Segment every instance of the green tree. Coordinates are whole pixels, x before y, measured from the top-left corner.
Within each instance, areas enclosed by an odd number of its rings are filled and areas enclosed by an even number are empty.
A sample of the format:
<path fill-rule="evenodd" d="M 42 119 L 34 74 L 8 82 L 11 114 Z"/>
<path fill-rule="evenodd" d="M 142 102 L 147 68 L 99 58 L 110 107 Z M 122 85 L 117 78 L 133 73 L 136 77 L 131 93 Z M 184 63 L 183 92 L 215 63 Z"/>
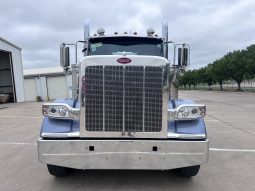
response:
<path fill-rule="evenodd" d="M 192 83 L 193 85 L 193 79 L 191 78 L 193 78 L 192 74 L 193 76 L 192 71 L 187 71 L 185 74 L 185 80 L 188 86 L 189 86 L 189 91 L 191 88 Z"/>
<path fill-rule="evenodd" d="M 199 83 L 200 79 L 199 75 L 198 70 L 193 70 L 192 72 L 193 80 L 192 78 L 193 82 L 194 89 L 196 89 L 196 85 Z"/>
<path fill-rule="evenodd" d="M 191 85 L 194 85 L 194 89 L 198 83 L 206 83 L 209 87 L 210 91 L 212 85 L 217 82 L 220 84 L 220 89 L 223 90 L 223 82 L 231 78 L 237 82 L 239 92 L 241 89 L 241 82 L 245 79 L 253 79 L 255 75 L 255 45 L 250 45 L 244 50 L 239 50 L 231 52 L 227 54 L 223 57 L 213 62 L 213 64 L 209 64 L 205 67 L 195 70 L 191 71 L 191 70 L 187 71 L 181 79 L 180 84 L 184 85 L 185 89 L 188 84 L 190 90 Z"/>
<path fill-rule="evenodd" d="M 185 74 L 185 72 L 181 78 L 180 77 L 179 84 L 180 86 L 184 86 L 185 90 L 187 89 L 187 79 Z"/>
<path fill-rule="evenodd" d="M 245 60 L 245 50 L 240 51 L 240 50 L 229 53 L 225 56 L 225 57 L 228 69 L 229 69 L 229 73 L 232 79 L 236 81 L 238 85 L 238 91 L 241 91 L 241 83 L 249 73 L 248 64 L 246 64 Z"/>
<path fill-rule="evenodd" d="M 200 75 L 200 79 L 202 83 L 206 83 L 209 87 L 209 90 L 211 90 L 211 86 L 215 83 L 214 77 L 212 69 L 212 64 L 207 64 L 209 65 L 203 68 L 199 69 L 200 70 L 199 72 L 201 76 Z"/>
<path fill-rule="evenodd" d="M 226 61 L 224 58 L 221 58 L 221 59 L 214 61 L 211 68 L 213 75 L 214 80 L 220 84 L 220 89 L 222 92 L 223 88 L 223 83 L 224 81 L 229 79 L 230 78 L 229 73 L 229 72 Z"/>
<path fill-rule="evenodd" d="M 182 77 L 181 76 L 180 83 L 182 86 L 183 84 L 186 90 L 186 86 L 188 85 L 190 91 L 191 88 L 191 85 L 193 85 L 195 89 L 197 82 L 197 78 L 196 74 L 197 75 L 195 70 L 191 71 L 192 70 L 187 70 L 189 71 L 186 71 Z"/>
<path fill-rule="evenodd" d="M 249 78 L 254 78 L 255 72 L 255 45 L 250 45 L 250 46 L 246 48 L 245 55 L 246 60 L 248 67 Z"/>

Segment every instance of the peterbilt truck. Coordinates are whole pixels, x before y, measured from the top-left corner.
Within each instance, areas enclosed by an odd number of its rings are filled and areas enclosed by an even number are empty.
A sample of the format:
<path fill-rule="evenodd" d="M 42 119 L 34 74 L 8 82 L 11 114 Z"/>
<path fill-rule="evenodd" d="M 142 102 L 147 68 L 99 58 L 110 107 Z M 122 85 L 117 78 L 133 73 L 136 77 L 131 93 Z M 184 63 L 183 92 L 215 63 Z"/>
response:
<path fill-rule="evenodd" d="M 152 27 L 148 29 L 144 36 L 128 32 L 115 33 L 108 35 L 103 28 L 99 28 L 96 34 L 90 35 L 89 21 L 84 24 L 84 39 L 75 43 L 63 43 L 60 47 L 60 62 L 66 73 L 72 75 L 72 98 L 57 99 L 52 102 L 42 104 L 42 113 L 44 117 L 38 142 L 38 157 L 40 162 L 46 164 L 50 174 L 56 176 L 65 176 L 69 174 L 71 169 L 121 169 L 130 170 L 134 169 L 147 170 L 168 170 L 173 169 L 179 176 L 190 177 L 197 175 L 201 165 L 208 161 L 209 147 L 204 119 L 206 112 L 206 106 L 187 99 L 179 99 L 178 94 L 178 81 L 184 70 L 188 67 L 190 59 L 190 47 L 186 43 L 178 44 L 168 40 L 168 22 L 162 21 L 162 34 L 159 38 Z M 75 48 L 75 62 L 70 64 L 69 48 Z M 79 63 L 77 59 L 78 45 L 82 46 L 82 58 Z"/>

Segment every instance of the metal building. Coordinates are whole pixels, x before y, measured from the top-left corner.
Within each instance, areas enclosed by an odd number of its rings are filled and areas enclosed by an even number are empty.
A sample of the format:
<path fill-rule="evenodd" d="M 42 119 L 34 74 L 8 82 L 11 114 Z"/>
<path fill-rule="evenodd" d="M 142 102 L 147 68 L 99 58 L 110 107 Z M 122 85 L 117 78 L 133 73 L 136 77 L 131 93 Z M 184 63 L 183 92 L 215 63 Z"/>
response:
<path fill-rule="evenodd" d="M 0 38 L 0 97 L 8 97 L 8 101 L 11 102 L 23 102 L 24 100 L 24 87 L 23 72 L 22 61 L 21 48 L 14 44 L 1 37 Z"/>
<path fill-rule="evenodd" d="M 51 68 L 46 68 L 30 69 L 24 70 L 24 77 L 25 101 L 30 101 L 47 100 L 51 100 L 59 98 L 63 98 L 70 97 L 71 95 L 71 76 L 66 76 L 63 70 L 63 68 L 59 67 L 49 67 Z"/>

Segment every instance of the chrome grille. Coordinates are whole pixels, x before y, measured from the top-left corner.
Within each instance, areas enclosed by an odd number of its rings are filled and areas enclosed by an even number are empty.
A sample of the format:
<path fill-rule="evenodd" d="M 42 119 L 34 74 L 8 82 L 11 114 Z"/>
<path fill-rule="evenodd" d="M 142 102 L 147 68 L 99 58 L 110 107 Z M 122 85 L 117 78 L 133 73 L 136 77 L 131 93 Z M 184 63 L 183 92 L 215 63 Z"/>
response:
<path fill-rule="evenodd" d="M 88 66 L 85 70 L 85 81 L 86 85 L 85 96 L 85 103 L 86 107 L 85 114 L 85 127 L 87 131 L 127 132 L 160 132 L 162 128 L 162 97 L 163 75 L 163 70 L 161 67 L 151 66 L 110 66 Z"/>
<path fill-rule="evenodd" d="M 140 66 L 127 66 L 129 67 L 125 67 L 125 89 L 124 87 L 125 95 L 125 130 L 128 132 L 142 132 L 143 130 L 143 83 L 144 67 Z"/>
<path fill-rule="evenodd" d="M 122 113 L 123 107 L 123 67 L 119 66 L 105 66 L 104 72 L 105 84 L 105 89 L 104 87 L 105 95 L 105 125 L 105 131 L 122 131 L 123 121 L 123 111 Z"/>
<path fill-rule="evenodd" d="M 145 94 L 145 107 L 144 111 L 145 113 L 144 117 L 145 117 L 144 121 L 145 129 L 143 129 L 147 132 L 157 132 L 161 126 L 162 124 L 162 68 L 156 67 L 146 67 L 145 70 L 145 80 L 144 84 Z"/>
<path fill-rule="evenodd" d="M 86 129 L 89 131 L 102 131 L 103 129 L 103 83 L 103 67 L 101 66 L 95 66 L 91 67 L 87 67 L 86 70 L 86 75 L 85 79 L 86 87 L 86 93 L 85 97 L 86 103 Z"/>

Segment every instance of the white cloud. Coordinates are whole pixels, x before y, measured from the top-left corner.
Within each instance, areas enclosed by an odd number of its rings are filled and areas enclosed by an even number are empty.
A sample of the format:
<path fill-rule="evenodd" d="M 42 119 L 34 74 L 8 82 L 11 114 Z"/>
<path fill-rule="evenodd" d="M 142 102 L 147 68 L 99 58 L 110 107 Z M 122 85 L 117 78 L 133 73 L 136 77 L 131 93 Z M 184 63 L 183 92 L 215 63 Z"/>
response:
<path fill-rule="evenodd" d="M 197 68 L 206 65 L 230 51 L 243 48 L 255 42 L 255 36 L 253 35 L 255 30 L 254 20 L 255 16 L 255 0 L 189 0 L 162 0 L 158 1 L 146 0 L 137 1 L 133 0 L 126 1 L 116 0 L 109 1 L 89 0 L 78 0 L 74 1 L 68 0 L 54 1 L 46 0 L 42 1 L 26 0 L 1 1 L 0 12 L 0 35 L 9 40 L 15 43 L 23 48 L 23 62 L 24 68 L 56 66 L 59 62 L 58 46 L 62 41 L 71 42 L 82 39 L 83 31 L 83 23 L 86 18 L 91 18 L 91 34 L 93 34 L 98 26 L 103 26 L 109 34 L 115 31 L 123 32 L 131 30 L 136 31 L 140 34 L 145 34 L 146 29 L 151 26 L 155 28 L 157 33 L 161 35 L 161 22 L 163 18 L 167 19 L 169 23 L 169 39 L 179 42 L 185 42 L 190 44 L 192 48 L 191 55 L 192 60 L 191 64 L 193 68 Z"/>

